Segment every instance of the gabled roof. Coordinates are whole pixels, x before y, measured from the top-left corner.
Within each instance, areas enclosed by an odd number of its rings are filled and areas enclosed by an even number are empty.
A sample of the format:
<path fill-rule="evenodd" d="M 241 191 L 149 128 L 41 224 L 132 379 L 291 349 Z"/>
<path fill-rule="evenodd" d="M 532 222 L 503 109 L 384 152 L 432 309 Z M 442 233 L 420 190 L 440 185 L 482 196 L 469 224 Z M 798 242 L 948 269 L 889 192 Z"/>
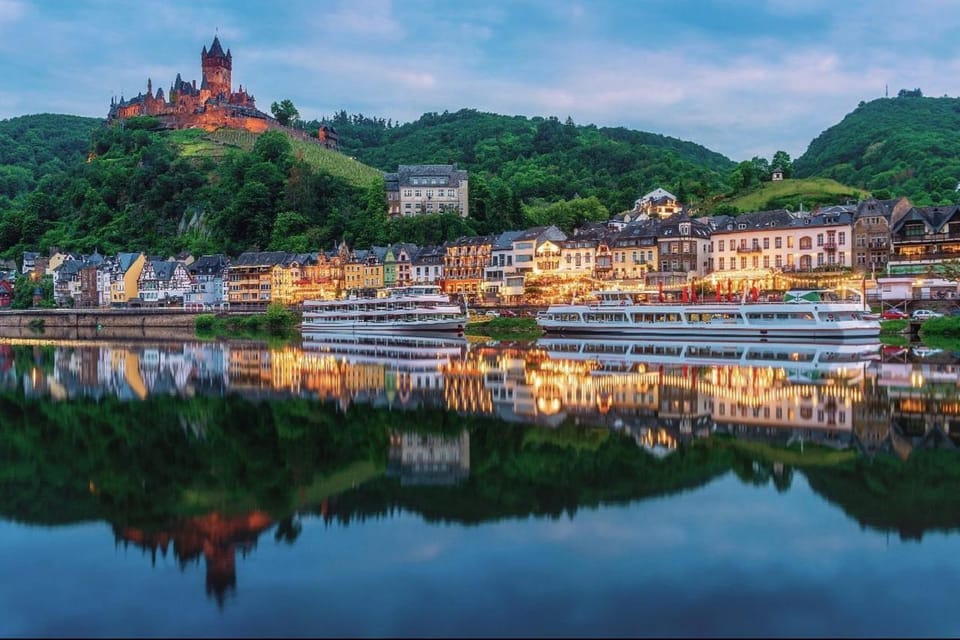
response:
<path fill-rule="evenodd" d="M 891 227 L 891 233 L 897 233 L 909 222 L 922 222 L 925 226 L 927 233 L 940 233 L 949 222 L 953 221 L 960 222 L 960 206 L 954 205 L 949 206 L 913 207 L 905 214 L 897 219 Z"/>
<path fill-rule="evenodd" d="M 192 263 L 187 268 L 189 273 L 193 275 L 214 275 L 222 272 L 230 263 L 228 258 L 222 254 L 216 254 L 214 255 L 203 255 Z"/>
<path fill-rule="evenodd" d="M 513 242 L 525 232 L 517 229 L 516 231 L 505 231 L 497 236 L 492 248 L 493 251 L 507 251 L 513 249 Z"/>
<path fill-rule="evenodd" d="M 274 251 L 272 252 L 247 252 L 243 253 L 234 261 L 232 266 L 275 266 L 283 263 L 288 254 L 281 251 Z"/>
<path fill-rule="evenodd" d="M 790 227 L 797 217 L 785 209 L 776 209 L 742 214 L 735 216 L 717 216 L 717 222 L 724 226 L 714 226 L 714 232 L 719 233 L 749 229 L 778 228 Z"/>
<path fill-rule="evenodd" d="M 399 165 L 396 176 L 400 186 L 456 186 L 462 180 L 467 180 L 467 171 L 458 169 L 455 163 L 451 165 Z M 438 178 L 443 183 L 434 185 L 422 184 L 413 185 L 412 178 Z"/>
<path fill-rule="evenodd" d="M 660 201 L 666 199 L 677 201 L 676 196 L 661 188 L 657 188 L 638 199 L 635 204 L 638 204 L 653 201 Z"/>
<path fill-rule="evenodd" d="M 117 257 L 117 263 L 122 273 L 126 273 L 142 254 L 140 253 L 119 253 Z"/>

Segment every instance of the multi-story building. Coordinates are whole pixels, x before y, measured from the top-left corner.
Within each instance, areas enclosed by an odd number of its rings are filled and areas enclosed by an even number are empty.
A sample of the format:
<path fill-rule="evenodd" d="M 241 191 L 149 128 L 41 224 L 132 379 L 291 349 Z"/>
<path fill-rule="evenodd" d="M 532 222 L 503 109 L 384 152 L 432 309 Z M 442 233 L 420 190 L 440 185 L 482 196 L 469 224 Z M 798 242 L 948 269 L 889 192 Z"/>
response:
<path fill-rule="evenodd" d="M 273 293 L 274 269 L 283 263 L 289 255 L 285 252 L 245 252 L 229 265 L 228 272 L 229 284 L 228 301 L 232 307 L 243 306 L 261 306 L 266 305 L 273 301 Z"/>
<path fill-rule="evenodd" d="M 380 289 L 384 287 L 384 265 L 382 259 L 377 253 L 376 248 L 368 250 L 354 250 L 344 266 L 344 287 L 347 291 L 358 292 L 362 290 Z M 380 248 L 383 252 L 385 256 L 385 248 Z"/>
<path fill-rule="evenodd" d="M 571 238 L 558 243 L 560 254 L 557 270 L 561 273 L 579 274 L 589 276 L 593 274 L 594 266 L 596 262 L 597 250 L 599 242 L 596 238 L 576 237 Z"/>
<path fill-rule="evenodd" d="M 440 284 L 443 280 L 443 269 L 446 252 L 445 247 L 439 246 L 430 246 L 421 248 L 412 256 L 411 265 L 412 282 L 418 284 Z"/>
<path fill-rule="evenodd" d="M 657 228 L 658 252 L 661 273 L 680 273 L 702 277 L 710 270 L 710 245 L 711 231 L 710 227 L 681 213 L 660 221 Z"/>
<path fill-rule="evenodd" d="M 642 279 L 648 272 L 657 270 L 659 247 L 657 240 L 657 221 L 646 220 L 632 222 L 622 229 L 609 243 L 610 258 L 612 263 L 609 274 L 610 278 L 620 280 L 635 280 Z"/>
<path fill-rule="evenodd" d="M 139 299 L 146 304 L 164 304 L 174 301 L 183 302 L 186 294 L 190 292 L 192 283 L 191 277 L 182 263 L 173 261 L 151 259 L 146 261 L 138 279 Z"/>
<path fill-rule="evenodd" d="M 465 295 L 470 299 L 475 299 L 479 296 L 484 276 L 484 270 L 489 264 L 495 236 L 470 236 L 459 238 L 444 245 L 446 250 L 443 267 L 443 289 L 448 293 L 456 293 Z"/>
<path fill-rule="evenodd" d="M 906 198 L 881 201 L 872 198 L 859 203 L 856 210 L 853 227 L 854 251 L 853 267 L 859 271 L 873 273 L 881 272 L 885 270 L 890 257 L 891 247 L 890 223 L 894 217 L 900 217 L 912 207 Z"/>
<path fill-rule="evenodd" d="M 784 209 L 743 214 L 735 217 L 724 216 L 706 220 L 714 225 L 711 237 L 712 272 L 730 278 L 751 279 L 763 286 L 773 286 L 771 270 L 786 272 L 811 272 L 815 270 L 835 270 L 852 267 L 852 244 L 853 214 L 846 211 L 817 214 L 794 214 Z"/>
<path fill-rule="evenodd" d="M 129 301 L 139 297 L 139 290 L 138 285 L 140 275 L 146 263 L 146 256 L 142 253 L 119 253 L 113 264 L 111 275 L 111 290 L 110 303 L 114 306 L 127 306 Z"/>
<path fill-rule="evenodd" d="M 223 306 L 228 300 L 228 270 L 230 263 L 229 258 L 221 253 L 214 255 L 204 255 L 192 262 L 187 268 L 191 281 L 190 291 L 184 295 L 184 307 L 189 308 L 209 308 Z"/>
<path fill-rule="evenodd" d="M 490 261 L 484 270 L 484 280 L 481 286 L 483 291 L 484 297 L 492 301 L 497 299 L 500 294 L 500 288 L 504 285 L 507 274 L 514 274 L 513 253 L 513 241 L 521 235 L 523 231 L 505 231 L 497 235 L 492 245 Z"/>
<path fill-rule="evenodd" d="M 456 212 L 462 217 L 468 217 L 468 178 L 467 171 L 459 169 L 454 165 L 399 165 L 397 173 L 385 173 L 385 181 L 388 206 L 388 213 L 391 217 L 425 215 L 447 212 Z"/>
<path fill-rule="evenodd" d="M 634 208 L 634 213 L 644 214 L 652 218 L 663 218 L 671 216 L 676 213 L 680 212 L 683 207 L 676 196 L 661 188 L 657 188 L 635 201 Z"/>
<path fill-rule="evenodd" d="M 891 229 L 892 252 L 889 265 L 891 273 L 921 273 L 930 269 L 933 265 L 943 261 L 960 259 L 960 205 L 929 207 L 913 207 L 892 222 Z"/>

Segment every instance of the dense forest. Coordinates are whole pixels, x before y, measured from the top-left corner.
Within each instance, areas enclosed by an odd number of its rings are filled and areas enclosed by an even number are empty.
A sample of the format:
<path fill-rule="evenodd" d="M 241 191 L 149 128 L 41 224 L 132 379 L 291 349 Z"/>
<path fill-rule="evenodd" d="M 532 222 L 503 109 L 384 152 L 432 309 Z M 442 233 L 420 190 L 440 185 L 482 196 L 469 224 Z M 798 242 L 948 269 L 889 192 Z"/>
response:
<path fill-rule="evenodd" d="M 878 197 L 907 197 L 917 205 L 960 203 L 960 192 L 956 189 L 960 181 L 960 98 L 924 98 L 919 90 L 901 92 L 897 98 L 875 100 L 861 104 L 839 123 L 828 129 L 810 143 L 808 150 L 794 162 L 796 175 L 803 177 L 819 176 L 832 178 L 842 183 L 872 191 Z"/>
<path fill-rule="evenodd" d="M 354 247 L 393 242 L 438 243 L 464 235 L 495 233 L 508 229 L 555 224 L 569 233 L 585 221 L 602 220 L 631 207 L 636 198 L 658 187 L 666 188 L 700 213 L 731 213 L 781 206 L 828 204 L 857 196 L 861 188 L 880 198 L 906 196 L 918 204 L 960 202 L 960 99 L 924 98 L 919 90 L 863 104 L 813 141 L 805 154 L 793 162 L 782 152 L 737 163 L 694 143 L 645 132 L 578 125 L 567 119 L 495 115 L 466 109 L 453 113 L 428 113 L 408 124 L 341 111 L 333 117 L 344 155 L 358 158 L 352 179 L 306 157 L 303 150 L 279 133 L 242 137 L 247 144 L 233 143 L 230 135 L 162 131 L 149 117 L 110 127 L 96 119 L 44 114 L 0 121 L 0 257 L 12 257 L 27 249 L 45 251 L 54 246 L 81 252 L 135 250 L 156 254 L 227 252 L 233 255 L 249 249 L 303 251 L 331 248 L 342 239 Z M 453 214 L 387 221 L 382 181 L 377 172 L 395 171 L 398 164 L 455 163 L 470 171 L 470 217 L 464 220 Z M 829 177 L 843 184 L 790 180 L 775 193 L 767 193 L 773 169 L 781 169 L 786 178 Z M 317 122 L 299 122 L 306 129 Z"/>
<path fill-rule="evenodd" d="M 495 192 L 503 183 L 525 204 L 549 203 L 595 196 L 606 209 L 614 213 L 630 209 L 638 197 L 658 187 L 667 188 L 685 202 L 695 202 L 726 189 L 728 175 L 735 165 L 732 161 L 697 144 L 655 134 L 619 128 L 599 128 L 593 125 L 579 126 L 569 119 L 496 115 L 467 109 L 452 113 L 426 113 L 414 122 L 396 126 L 384 119 L 338 113 L 331 119 L 340 136 L 342 151 L 384 171 L 395 171 L 398 164 L 455 163 L 471 172 L 471 183 L 478 176 Z"/>

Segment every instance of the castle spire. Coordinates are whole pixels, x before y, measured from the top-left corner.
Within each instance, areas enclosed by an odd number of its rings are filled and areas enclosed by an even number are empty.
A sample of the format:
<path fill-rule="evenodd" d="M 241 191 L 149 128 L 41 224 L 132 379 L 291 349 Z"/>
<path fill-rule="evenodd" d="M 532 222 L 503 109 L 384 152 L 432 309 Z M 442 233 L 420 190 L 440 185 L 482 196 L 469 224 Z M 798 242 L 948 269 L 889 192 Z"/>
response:
<path fill-rule="evenodd" d="M 207 55 L 212 56 L 224 57 L 225 55 L 219 40 L 218 36 L 215 35 L 213 42 L 209 51 Z"/>

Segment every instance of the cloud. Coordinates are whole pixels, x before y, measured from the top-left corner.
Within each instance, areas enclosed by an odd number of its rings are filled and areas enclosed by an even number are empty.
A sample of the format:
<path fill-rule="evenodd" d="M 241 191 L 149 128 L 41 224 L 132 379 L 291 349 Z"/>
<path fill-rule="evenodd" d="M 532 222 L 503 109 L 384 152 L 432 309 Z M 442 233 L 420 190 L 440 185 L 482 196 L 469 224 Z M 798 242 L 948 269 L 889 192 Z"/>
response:
<path fill-rule="evenodd" d="M 26 14 L 27 10 L 23 2 L 16 0 L 0 0 L 0 29 L 18 21 Z"/>

